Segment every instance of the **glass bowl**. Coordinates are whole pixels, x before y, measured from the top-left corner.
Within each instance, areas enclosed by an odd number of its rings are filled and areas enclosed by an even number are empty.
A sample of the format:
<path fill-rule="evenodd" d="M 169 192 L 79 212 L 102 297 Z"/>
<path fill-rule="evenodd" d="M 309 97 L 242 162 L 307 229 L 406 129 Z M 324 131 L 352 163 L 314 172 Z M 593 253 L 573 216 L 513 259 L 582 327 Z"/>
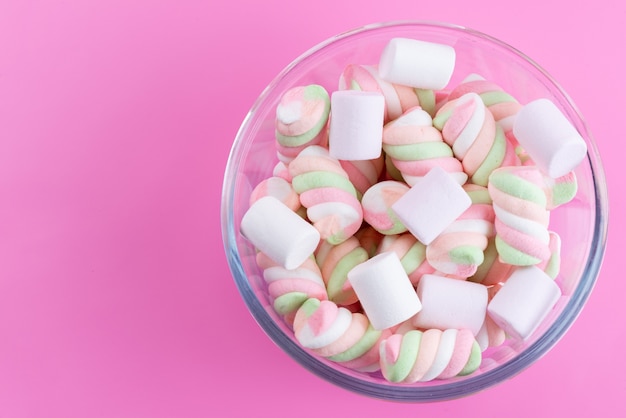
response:
<path fill-rule="evenodd" d="M 221 211 L 222 231 L 226 254 L 235 283 L 252 315 L 268 336 L 285 352 L 311 372 L 345 389 L 375 398 L 411 402 L 437 401 L 462 397 L 485 389 L 514 376 L 534 363 L 556 344 L 576 319 L 587 300 L 598 276 L 605 248 L 607 229 L 607 194 L 602 165 L 596 146 L 582 116 L 563 89 L 536 63 L 514 48 L 488 35 L 462 27 L 439 22 L 403 21 L 373 24 L 340 34 L 325 41 L 304 53 L 284 69 L 261 94 L 245 118 L 234 141 L 225 172 Z M 574 170 L 578 181 L 578 192 L 574 199 L 551 213 L 550 229 L 562 236 L 561 271 L 556 279 L 564 295 L 530 338 L 523 342 L 509 340 L 501 346 L 483 351 L 483 360 L 478 370 L 467 376 L 414 384 L 388 382 L 380 373 L 363 373 L 354 371 L 312 354 L 300 346 L 292 330 L 274 310 L 261 271 L 257 265 L 253 246 L 240 234 L 240 222 L 249 205 L 250 192 L 262 180 L 270 176 L 278 160 L 275 147 L 275 117 L 277 105 L 282 94 L 291 87 L 310 84 L 320 84 L 330 92 L 337 90 L 340 74 L 348 64 L 377 64 L 381 51 L 388 41 L 395 37 L 405 37 L 454 46 L 456 53 L 455 69 L 449 84 L 453 87 L 470 74 L 478 74 L 495 83 L 523 104 L 538 98 L 550 98 L 571 122 L 585 140 L 588 148 L 587 158 Z"/>

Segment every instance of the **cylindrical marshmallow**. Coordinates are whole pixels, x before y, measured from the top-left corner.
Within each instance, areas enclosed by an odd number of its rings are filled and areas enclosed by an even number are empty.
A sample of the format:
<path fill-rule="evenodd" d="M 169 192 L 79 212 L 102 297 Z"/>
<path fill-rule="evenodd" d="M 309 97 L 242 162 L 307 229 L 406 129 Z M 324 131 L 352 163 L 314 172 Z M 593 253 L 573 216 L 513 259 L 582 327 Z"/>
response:
<path fill-rule="evenodd" d="M 455 67 L 456 54 L 454 48 L 448 45 L 441 44 L 406 38 L 393 38 L 386 45 L 381 54 L 378 67 L 381 78 L 389 82 L 417 88 L 439 90 L 444 88 L 449 82 Z"/>
<path fill-rule="evenodd" d="M 331 113 L 329 139 L 329 152 L 331 156 L 340 160 L 368 160 L 380 157 L 382 150 L 382 132 L 384 120 L 385 104 L 384 96 L 377 92 L 371 92 L 350 90 L 333 91 L 331 98 Z"/>
<path fill-rule="evenodd" d="M 513 128 L 513 134 L 521 146 L 540 169 L 554 179 L 565 175 L 571 171 L 585 158 L 587 151 L 586 143 L 576 129 L 552 101 L 542 98 L 531 102 L 522 107 L 517 114 Z"/>
<path fill-rule="evenodd" d="M 464 189 L 458 183 L 451 174 L 439 167 L 435 166 L 407 192 L 394 203 L 391 208 L 412 234 L 425 245 L 429 244 L 467 209 L 471 206 L 471 199 Z"/>
<path fill-rule="evenodd" d="M 348 278 L 355 292 L 359 298 L 360 302 L 372 325 L 375 329 L 382 330 L 396 325 L 412 317 L 421 309 L 421 303 L 396 253 L 392 252 L 384 252 L 355 267 L 348 273 Z"/>
<path fill-rule="evenodd" d="M 487 312 L 494 322 L 508 334 L 520 340 L 526 340 L 539 326 L 555 305 L 561 295 L 560 289 L 553 279 L 536 266 L 518 267 L 488 304 Z"/>
<path fill-rule="evenodd" d="M 308 257 L 312 255 L 320 240 L 320 235 L 317 229 L 273 196 L 265 196 L 253 203 L 243 217 L 240 225 L 242 234 L 260 251 L 264 253 L 278 264 L 287 269 L 294 269 L 301 265 Z"/>
<path fill-rule="evenodd" d="M 432 328 L 443 330 L 450 328 L 463 329 L 468 329 L 472 331 L 473 335 L 477 335 L 485 319 L 488 299 L 488 292 L 486 287 L 481 284 L 436 275 L 426 274 L 420 280 L 417 287 L 417 294 L 422 304 L 422 310 L 413 318 L 413 323 L 416 327 L 425 329 Z"/>

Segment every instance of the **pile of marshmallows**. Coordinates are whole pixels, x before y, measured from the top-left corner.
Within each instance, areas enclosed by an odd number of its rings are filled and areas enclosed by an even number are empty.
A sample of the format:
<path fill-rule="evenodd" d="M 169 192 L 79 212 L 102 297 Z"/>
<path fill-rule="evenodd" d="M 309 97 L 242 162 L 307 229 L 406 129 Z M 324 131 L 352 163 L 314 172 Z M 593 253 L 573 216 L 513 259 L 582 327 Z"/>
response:
<path fill-rule="evenodd" d="M 296 340 L 310 352 L 357 371 L 380 372 L 390 382 L 411 383 L 471 374 L 479 368 L 484 351 L 509 339 L 527 340 L 553 308 L 562 293 L 555 279 L 560 268 L 560 237 L 548 228 L 550 211 L 574 198 L 578 189 L 573 169 L 586 157 L 586 143 L 553 102 L 542 98 L 523 105 L 496 85 L 473 73 L 452 89 L 446 89 L 455 66 L 455 50 L 450 46 L 396 37 L 385 46 L 378 65 L 349 64 L 340 76 L 339 88 L 330 95 L 321 85 L 299 86 L 284 92 L 276 111 L 276 145 L 278 160 L 272 175 L 253 189 L 250 205 L 241 222 L 241 233 L 254 245 L 273 306 L 293 330 Z"/>

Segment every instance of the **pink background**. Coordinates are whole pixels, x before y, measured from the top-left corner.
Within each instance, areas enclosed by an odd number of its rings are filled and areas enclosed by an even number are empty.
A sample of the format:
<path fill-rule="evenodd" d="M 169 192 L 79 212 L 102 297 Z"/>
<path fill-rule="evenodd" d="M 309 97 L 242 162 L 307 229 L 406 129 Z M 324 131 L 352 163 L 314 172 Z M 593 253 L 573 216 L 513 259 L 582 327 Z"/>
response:
<path fill-rule="evenodd" d="M 435 1 L 391 0 L 376 2 L 323 0 L 304 2 L 287 0 L 169 1 L 90 0 L 86 1 L 1 0 L 0 5 L 0 417 L 232 417 L 409 416 L 517 417 L 540 416 L 626 416 L 626 353 L 626 280 L 619 264 L 625 247 L 622 185 L 624 137 L 616 125 L 625 119 L 621 104 L 625 95 L 626 5 L 622 0 Z M 601 275 L 585 309 L 563 340 L 533 367 L 505 383 L 470 397 L 436 404 L 410 405 L 369 399 L 338 388 L 305 371 L 266 337 L 248 312 L 230 275 L 222 245 L 219 214 L 222 178 L 230 146 L 240 124 L 258 94 L 283 67 L 305 50 L 330 36 L 364 24 L 395 19 L 441 20 L 464 25 L 500 38 L 532 57 L 560 82 L 587 119 L 604 160 L 611 202 L 609 243 Z"/>

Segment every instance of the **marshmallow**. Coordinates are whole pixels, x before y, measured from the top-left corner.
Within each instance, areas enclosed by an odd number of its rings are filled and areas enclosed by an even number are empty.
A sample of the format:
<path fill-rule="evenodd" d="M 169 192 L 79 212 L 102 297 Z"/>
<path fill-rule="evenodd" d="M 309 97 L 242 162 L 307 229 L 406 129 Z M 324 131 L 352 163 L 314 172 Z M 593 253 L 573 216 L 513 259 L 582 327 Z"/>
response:
<path fill-rule="evenodd" d="M 250 204 L 253 204 L 254 202 L 262 197 L 269 196 L 275 197 L 283 203 L 290 209 L 295 212 L 301 207 L 298 193 L 293 188 L 290 182 L 282 177 L 272 176 L 261 181 L 253 190 L 250 197 Z"/>
<path fill-rule="evenodd" d="M 334 91 L 331 97 L 331 113 L 329 139 L 329 154 L 339 160 L 368 160 L 380 157 L 382 152 L 382 131 L 384 122 L 385 106 L 385 100 L 383 95 L 377 92 L 371 92 L 351 90 Z"/>
<path fill-rule="evenodd" d="M 488 299 L 488 292 L 486 287 L 480 284 L 436 275 L 426 274 L 419 281 L 416 292 L 422 304 L 422 309 L 413 319 L 413 326 L 424 329 L 434 328 L 444 330 L 449 328 L 468 329 L 476 336 L 483 325 L 485 319 Z"/>
<path fill-rule="evenodd" d="M 471 198 L 451 175 L 436 165 L 420 180 L 391 206 L 392 210 L 404 224 L 410 232 L 424 244 L 428 245 L 471 205 Z"/>
<path fill-rule="evenodd" d="M 300 266 L 315 250 L 320 240 L 320 234 L 316 228 L 301 217 L 276 198 L 271 196 L 265 196 L 253 203 L 244 215 L 241 222 L 241 233 L 260 251 L 264 253 L 278 264 L 287 269 L 294 269 Z"/>
<path fill-rule="evenodd" d="M 556 178 L 552 178 L 548 176 L 544 176 L 545 184 L 545 190 L 547 198 L 547 209 L 551 210 L 559 206 L 569 202 L 574 199 L 578 190 L 578 185 L 577 178 L 574 171 L 573 171 L 563 176 Z"/>
<path fill-rule="evenodd" d="M 489 303 L 487 309 L 488 314 L 498 326 L 511 336 L 520 340 L 526 340 L 538 327 L 554 306 L 562 294 L 558 286 L 549 276 L 536 266 L 517 268 Z"/>
<path fill-rule="evenodd" d="M 453 47 L 446 45 L 411 39 L 405 38 L 395 38 L 390 40 L 383 50 L 380 58 L 378 67 L 381 78 L 389 82 L 418 88 L 440 90 L 448 84 L 454 70 L 456 55 Z"/>
<path fill-rule="evenodd" d="M 379 331 L 396 325 L 410 318 L 418 312 L 422 306 L 400 260 L 395 252 L 386 252 L 373 257 L 365 262 L 358 265 L 348 272 L 348 278 L 363 307 L 373 327 Z"/>
<path fill-rule="evenodd" d="M 538 167 L 552 178 L 556 178 L 566 175 L 571 171 L 585 158 L 587 151 L 586 143 L 576 129 L 554 103 L 547 99 L 538 99 L 527 104 L 520 109 L 514 121 L 513 133 L 518 142 Z"/>
<path fill-rule="evenodd" d="M 393 180 L 386 180 L 378 183 L 369 188 L 363 195 L 361 201 L 364 219 L 368 224 L 382 234 L 387 235 L 393 235 L 406 232 L 406 228 L 393 212 L 390 208 L 401 196 L 409 190 L 409 186 L 404 183 Z"/>

